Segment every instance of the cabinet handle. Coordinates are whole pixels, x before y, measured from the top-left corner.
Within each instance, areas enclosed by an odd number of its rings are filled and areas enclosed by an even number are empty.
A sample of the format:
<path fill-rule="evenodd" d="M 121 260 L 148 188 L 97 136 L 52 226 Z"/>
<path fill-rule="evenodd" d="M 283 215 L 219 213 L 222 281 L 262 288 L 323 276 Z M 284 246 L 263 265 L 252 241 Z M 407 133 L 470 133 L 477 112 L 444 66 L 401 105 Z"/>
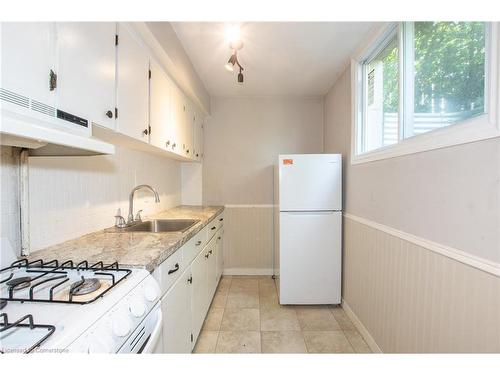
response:
<path fill-rule="evenodd" d="M 188 149 L 187 148 L 186 153 L 189 154 L 190 150 Z"/>
<path fill-rule="evenodd" d="M 209 252 L 209 254 L 210 256 L 213 252 L 211 249 Z"/>
<path fill-rule="evenodd" d="M 111 119 L 113 116 L 113 112 L 109 110 L 106 112 L 106 116 Z"/>
<path fill-rule="evenodd" d="M 195 245 L 196 246 L 197 246 L 201 245 L 202 241 L 200 240 L 196 242 Z"/>
<path fill-rule="evenodd" d="M 189 280 L 187 280 L 189 284 L 192 284 L 192 279 L 193 281 L 192 275 L 187 279 Z"/>
<path fill-rule="evenodd" d="M 223 218 L 220 218 L 219 221 L 222 222 L 223 220 Z"/>
<path fill-rule="evenodd" d="M 49 79 L 49 87 L 50 91 L 54 91 L 57 87 L 57 74 L 51 69 L 50 68 Z"/>
<path fill-rule="evenodd" d="M 175 268 L 168 271 L 168 275 L 169 275 L 178 271 L 179 269 L 180 268 L 178 263 L 176 263 L 175 266 Z"/>
<path fill-rule="evenodd" d="M 170 141 L 168 141 L 170 140 L 166 141 L 165 145 L 166 145 L 167 148 L 170 144 Z"/>
<path fill-rule="evenodd" d="M 221 240 L 221 237 L 219 235 L 218 240 Z"/>
<path fill-rule="evenodd" d="M 148 135 L 149 132 L 147 127 L 146 129 L 144 129 L 142 133 L 145 135 Z"/>
<path fill-rule="evenodd" d="M 216 228 L 216 226 L 215 226 L 211 228 L 211 230 L 215 230 Z"/>
<path fill-rule="evenodd" d="M 207 258 L 207 260 L 209 256 L 208 252 L 206 255 L 205 253 L 205 258 Z"/>
<path fill-rule="evenodd" d="M 176 143 L 173 143 L 172 146 L 172 148 L 175 148 L 176 147 Z"/>

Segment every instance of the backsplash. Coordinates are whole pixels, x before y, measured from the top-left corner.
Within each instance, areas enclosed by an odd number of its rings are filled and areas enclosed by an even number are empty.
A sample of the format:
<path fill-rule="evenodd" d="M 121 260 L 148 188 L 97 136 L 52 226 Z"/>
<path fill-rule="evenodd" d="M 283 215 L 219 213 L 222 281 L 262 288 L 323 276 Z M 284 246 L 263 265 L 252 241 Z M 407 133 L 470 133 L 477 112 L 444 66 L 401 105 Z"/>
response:
<path fill-rule="evenodd" d="M 157 204 L 149 191 L 138 191 L 135 196 L 134 210 L 142 209 L 144 216 L 179 205 L 181 201 L 181 185 L 180 162 L 132 150 L 117 147 L 115 155 L 85 157 L 30 157 L 29 191 L 30 197 L 30 234 L 31 252 L 95 231 L 114 225 L 114 216 L 120 207 L 122 216 L 126 217 L 128 212 L 128 196 L 133 187 L 139 184 L 150 184 L 158 190 L 161 202 Z M 2 182 L 2 201 L 4 200 Z M 2 172 L 5 166 L 2 160 Z"/>
<path fill-rule="evenodd" d="M 12 259 L 7 252 L 14 251 L 19 254 L 21 244 L 19 226 L 20 221 L 19 200 L 19 155 L 20 149 L 6 146 L 0 146 L 0 168 L 1 196 L 0 203 L 1 207 L 0 212 L 0 256 L 3 265 L 4 258 L 7 262 Z"/>

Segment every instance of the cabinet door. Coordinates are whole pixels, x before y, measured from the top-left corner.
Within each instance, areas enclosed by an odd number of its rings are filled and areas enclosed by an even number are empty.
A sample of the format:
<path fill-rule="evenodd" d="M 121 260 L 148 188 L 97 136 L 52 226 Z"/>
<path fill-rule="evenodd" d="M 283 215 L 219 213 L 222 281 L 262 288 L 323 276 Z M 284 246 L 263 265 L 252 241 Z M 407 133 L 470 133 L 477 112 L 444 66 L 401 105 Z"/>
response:
<path fill-rule="evenodd" d="M 117 52 L 117 106 L 118 110 L 117 125 L 117 130 L 121 133 L 145 142 L 149 142 L 149 55 L 138 40 L 126 26 L 122 24 L 118 24 L 118 30 L 119 40 Z"/>
<path fill-rule="evenodd" d="M 194 338 L 194 342 L 196 342 L 199 333 L 203 324 L 208 307 L 207 265 L 207 247 L 204 250 L 200 252 L 191 265 L 192 281 L 192 297 L 191 301 L 192 321 L 192 331 Z"/>
<path fill-rule="evenodd" d="M 169 78 L 156 62 L 152 61 L 151 62 L 150 95 L 150 120 L 151 128 L 150 141 L 153 145 L 163 149 L 171 149 L 169 140 L 172 139 L 173 132 L 172 129 L 171 102 L 171 88 L 172 84 Z"/>
<path fill-rule="evenodd" d="M 186 101 L 187 103 L 186 117 L 185 118 L 183 133 L 183 144 L 184 156 L 189 158 L 193 158 L 194 138 L 194 128 L 196 117 L 195 106 L 191 103 Z"/>
<path fill-rule="evenodd" d="M 55 96 L 57 89 L 51 91 L 49 86 L 51 69 L 57 74 L 55 55 L 55 23 L 11 22 L 1 22 L 1 88 L 10 92 L 5 94 L 14 99 L 19 95 L 27 97 L 51 108 L 51 116 L 55 114 Z M 25 101 L 12 100 L 18 105 L 24 106 Z"/>
<path fill-rule="evenodd" d="M 208 297 L 208 304 L 209 306 L 217 286 L 217 248 L 216 237 L 209 245 L 208 254 L 207 275 Z"/>
<path fill-rule="evenodd" d="M 201 160 L 203 155 L 203 115 L 199 112 L 195 112 L 194 131 L 194 136 L 193 155 L 195 160 Z"/>
<path fill-rule="evenodd" d="M 57 30 L 58 62 L 59 62 L 57 108 L 86 119 L 94 123 L 111 129 L 115 129 L 115 92 L 116 48 L 115 43 L 116 23 L 106 22 L 65 22 L 56 24 Z"/>
<path fill-rule="evenodd" d="M 186 106 L 183 95 L 179 88 L 173 84 L 172 91 L 172 126 L 173 130 L 171 146 L 171 151 L 183 156 L 183 149 L 182 147 L 184 135 L 183 133 L 185 118 Z"/>
<path fill-rule="evenodd" d="M 216 260 L 217 258 L 216 265 L 216 283 L 217 285 L 222 275 L 223 269 L 223 229 L 220 229 L 218 233 L 216 235 Z"/>
<path fill-rule="evenodd" d="M 188 267 L 162 299 L 161 305 L 164 322 L 163 323 L 163 344 L 164 352 L 169 353 L 190 353 L 192 349 L 191 332 L 191 285 L 190 280 L 192 268 Z"/>

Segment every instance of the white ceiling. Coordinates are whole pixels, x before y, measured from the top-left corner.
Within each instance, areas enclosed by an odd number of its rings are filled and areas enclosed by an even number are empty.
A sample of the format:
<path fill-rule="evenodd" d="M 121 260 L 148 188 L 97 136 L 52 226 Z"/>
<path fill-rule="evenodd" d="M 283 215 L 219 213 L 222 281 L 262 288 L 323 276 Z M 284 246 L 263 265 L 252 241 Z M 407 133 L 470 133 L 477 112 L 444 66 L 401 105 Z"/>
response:
<path fill-rule="evenodd" d="M 323 95 L 327 93 L 336 79 L 345 68 L 351 55 L 376 24 L 367 22 L 331 22 L 327 23 L 309 22 L 255 22 L 243 23 L 240 27 L 244 48 L 238 52 L 238 58 L 244 69 L 245 82 L 242 86 L 236 82 L 237 72 L 229 73 L 224 66 L 231 54 L 226 37 L 227 24 L 207 22 L 176 22 L 171 24 L 210 95 L 215 96 L 253 96 L 286 95 L 308 96 Z"/>

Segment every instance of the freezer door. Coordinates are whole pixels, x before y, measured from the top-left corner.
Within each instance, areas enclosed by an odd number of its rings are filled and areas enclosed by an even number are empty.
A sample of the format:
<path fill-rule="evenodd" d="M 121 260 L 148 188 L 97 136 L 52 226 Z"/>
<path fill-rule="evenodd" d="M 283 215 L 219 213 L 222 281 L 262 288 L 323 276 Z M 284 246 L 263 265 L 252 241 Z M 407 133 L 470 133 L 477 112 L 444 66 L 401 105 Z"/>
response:
<path fill-rule="evenodd" d="M 279 197 L 280 211 L 304 211 L 327 210 L 341 210 L 341 155 L 337 154 L 308 154 L 304 155 L 279 155 Z"/>
<path fill-rule="evenodd" d="M 341 300 L 341 234 L 342 216 L 341 212 L 280 212 L 280 241 L 279 245 L 280 259 L 280 285 L 279 296 L 281 304 L 339 304 Z"/>

